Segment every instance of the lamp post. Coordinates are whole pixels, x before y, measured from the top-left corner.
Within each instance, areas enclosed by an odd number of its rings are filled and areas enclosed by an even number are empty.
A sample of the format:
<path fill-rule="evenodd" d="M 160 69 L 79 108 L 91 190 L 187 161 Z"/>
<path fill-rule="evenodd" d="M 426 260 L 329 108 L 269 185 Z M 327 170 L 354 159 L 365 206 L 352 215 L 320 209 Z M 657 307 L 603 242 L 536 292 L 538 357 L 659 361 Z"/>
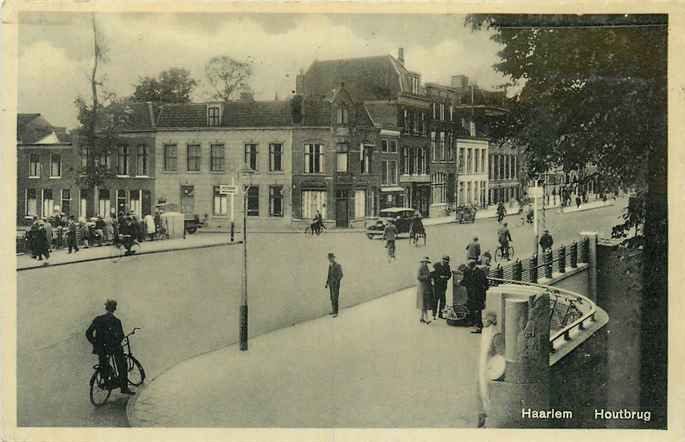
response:
<path fill-rule="evenodd" d="M 240 304 L 240 318 L 239 333 L 240 351 L 248 351 L 248 303 L 247 284 L 248 284 L 247 273 L 247 194 L 251 186 L 251 179 L 255 172 L 245 164 L 238 170 L 239 178 L 245 178 L 247 183 L 242 185 L 242 200 L 243 212 L 242 235 L 243 246 L 242 263 L 241 295 Z"/>

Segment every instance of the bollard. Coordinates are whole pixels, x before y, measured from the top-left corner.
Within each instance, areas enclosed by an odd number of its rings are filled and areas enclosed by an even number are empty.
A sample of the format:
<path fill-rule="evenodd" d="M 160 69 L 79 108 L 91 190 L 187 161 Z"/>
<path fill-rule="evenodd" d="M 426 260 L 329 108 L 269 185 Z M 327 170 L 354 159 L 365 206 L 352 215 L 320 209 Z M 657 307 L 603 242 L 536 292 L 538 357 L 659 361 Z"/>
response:
<path fill-rule="evenodd" d="M 232 220 L 231 222 L 230 227 L 230 241 L 231 243 L 234 242 L 235 232 L 235 224 Z"/>
<path fill-rule="evenodd" d="M 558 262 L 559 272 L 561 273 L 565 273 L 566 263 L 566 247 L 562 245 L 562 246 L 559 250 L 558 258 Z"/>
<path fill-rule="evenodd" d="M 571 244 L 570 249 L 570 267 L 573 268 L 577 268 L 578 249 L 578 245 L 577 241 L 575 241 Z"/>
<path fill-rule="evenodd" d="M 521 259 L 517 259 L 515 263 L 513 264 L 512 273 L 512 279 L 516 281 L 522 281 L 522 264 L 520 260 Z"/>
<path fill-rule="evenodd" d="M 581 262 L 584 263 L 589 263 L 589 238 L 585 237 L 587 238 L 584 238 L 581 244 L 582 244 L 581 255 Z"/>
<path fill-rule="evenodd" d="M 497 267 L 495 270 L 495 278 L 499 279 L 499 280 L 503 279 L 503 268 L 499 263 Z M 497 281 L 497 285 L 499 285 L 501 282 L 502 281 Z"/>
<path fill-rule="evenodd" d="M 538 279 L 538 274 L 537 270 L 538 262 L 538 255 L 534 255 L 530 258 L 529 263 L 529 282 L 533 283 L 537 283 Z"/>
<path fill-rule="evenodd" d="M 543 256 L 544 264 L 544 268 L 545 278 L 551 279 L 552 278 L 553 270 L 553 254 L 552 250 L 546 250 Z"/>

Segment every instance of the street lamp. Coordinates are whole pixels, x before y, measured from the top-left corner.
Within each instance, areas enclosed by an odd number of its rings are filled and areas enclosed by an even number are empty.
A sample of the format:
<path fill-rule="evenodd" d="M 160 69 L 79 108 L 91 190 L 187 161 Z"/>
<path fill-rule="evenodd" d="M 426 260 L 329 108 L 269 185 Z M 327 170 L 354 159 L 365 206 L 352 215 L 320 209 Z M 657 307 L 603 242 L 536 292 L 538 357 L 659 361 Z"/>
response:
<path fill-rule="evenodd" d="M 242 185 L 242 200 L 243 212 L 242 235 L 243 246 L 242 267 L 241 293 L 240 308 L 240 324 L 239 333 L 240 351 L 248 351 L 248 303 L 247 286 L 248 282 L 247 277 L 247 206 L 247 195 L 251 186 L 252 176 L 256 172 L 244 163 L 238 172 L 240 178 L 245 179 L 247 183 Z"/>

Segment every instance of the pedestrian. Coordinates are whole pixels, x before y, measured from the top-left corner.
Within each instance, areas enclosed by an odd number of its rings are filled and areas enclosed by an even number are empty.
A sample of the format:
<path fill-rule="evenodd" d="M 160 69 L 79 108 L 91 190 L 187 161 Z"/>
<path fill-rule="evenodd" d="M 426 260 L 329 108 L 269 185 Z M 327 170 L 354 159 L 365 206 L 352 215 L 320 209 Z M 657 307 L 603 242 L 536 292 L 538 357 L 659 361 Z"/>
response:
<path fill-rule="evenodd" d="M 580 194 L 576 193 L 575 201 L 576 203 L 577 208 L 580 208 L 581 204 L 581 198 Z"/>
<path fill-rule="evenodd" d="M 38 223 L 38 219 L 35 215 L 32 220 L 32 223 L 27 233 L 28 240 L 30 249 L 31 249 L 31 254 L 33 259 L 37 259 L 38 251 L 38 232 L 40 228 Z"/>
<path fill-rule="evenodd" d="M 476 262 L 480 262 L 481 248 L 479 241 L 479 239 L 477 236 L 473 238 L 472 242 L 467 245 L 466 250 L 466 260 L 475 260 Z"/>
<path fill-rule="evenodd" d="M 444 320 L 443 313 L 442 313 L 446 306 L 446 291 L 448 282 L 452 275 L 449 263 L 450 259 L 448 255 L 442 256 L 442 261 L 434 264 L 434 269 L 431 275 L 434 292 L 434 303 L 435 307 L 433 310 L 433 319 L 435 320 L 436 316 Z"/>
<path fill-rule="evenodd" d="M 539 241 L 539 243 L 542 249 L 543 253 L 547 250 L 551 250 L 553 245 L 553 238 L 548 229 L 545 229 L 544 232 Z"/>
<path fill-rule="evenodd" d="M 151 241 L 153 240 L 156 232 L 156 228 L 155 221 L 152 215 L 151 214 L 147 214 L 144 218 L 144 220 L 146 228 L 146 232 L 148 236 Z"/>
<path fill-rule="evenodd" d="M 434 300 L 431 282 L 431 274 L 428 265 L 431 261 L 428 257 L 424 257 L 420 262 L 417 277 L 417 308 L 421 310 L 420 323 L 429 324 L 432 322 L 428 319 L 428 310 L 434 310 Z"/>
<path fill-rule="evenodd" d="M 52 251 L 53 247 L 54 236 L 53 227 L 50 221 L 50 219 L 47 219 L 43 218 L 42 223 L 43 226 L 45 230 L 48 247 L 48 251 Z"/>
<path fill-rule="evenodd" d="M 469 310 L 472 324 L 474 328 L 471 333 L 481 333 L 483 327 L 482 318 L 482 311 L 485 306 L 485 297 L 488 285 L 487 277 L 483 269 L 477 267 L 475 261 L 469 260 L 464 275 L 463 283 L 466 287 L 468 296 L 467 301 L 467 306 Z"/>
<path fill-rule="evenodd" d="M 88 228 L 87 227 L 86 221 L 84 217 L 80 217 L 78 225 L 78 235 L 77 240 L 78 238 L 79 243 L 83 242 L 83 248 L 89 248 Z"/>
<path fill-rule="evenodd" d="M 76 254 L 79 250 L 78 243 L 78 226 L 73 215 L 69 216 L 69 222 L 67 228 L 67 235 L 68 253 L 71 254 L 73 249 Z"/>
<path fill-rule="evenodd" d="M 339 307 L 340 285 L 343 274 L 342 266 L 336 260 L 334 253 L 328 253 L 327 257 L 329 262 L 328 272 L 325 287 L 329 289 L 332 311 L 331 309 L 330 315 L 335 319 L 338 315 Z"/>
<path fill-rule="evenodd" d="M 113 222 L 112 218 L 110 214 L 109 215 L 108 213 L 104 219 L 104 236 L 103 240 L 107 243 L 113 240 L 114 232 Z"/>
<path fill-rule="evenodd" d="M 39 261 L 42 261 L 45 256 L 45 261 L 42 265 L 47 265 L 50 263 L 48 262 L 50 255 L 49 248 L 49 244 L 47 234 L 45 227 L 45 224 L 42 220 L 38 222 L 38 229 L 36 233 L 36 253 Z"/>

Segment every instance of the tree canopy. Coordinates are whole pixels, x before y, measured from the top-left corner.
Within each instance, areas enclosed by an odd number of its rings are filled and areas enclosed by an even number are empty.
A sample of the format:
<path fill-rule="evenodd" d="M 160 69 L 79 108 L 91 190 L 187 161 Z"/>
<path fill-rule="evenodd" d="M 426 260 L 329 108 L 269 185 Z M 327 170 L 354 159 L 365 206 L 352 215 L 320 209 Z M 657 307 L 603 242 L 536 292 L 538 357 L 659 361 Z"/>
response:
<path fill-rule="evenodd" d="M 193 79 L 189 70 L 177 67 L 173 67 L 162 72 L 156 77 L 139 77 L 138 82 L 134 85 L 135 90 L 131 98 L 134 101 L 147 101 L 167 103 L 187 103 L 191 101 L 191 95 L 197 85 L 197 81 Z"/>
<path fill-rule="evenodd" d="M 212 97 L 217 100 L 228 101 L 234 97 L 239 91 L 250 91 L 249 81 L 253 73 L 252 64 L 252 60 L 240 61 L 228 56 L 217 56 L 210 59 L 205 66 L 205 72 L 208 82 L 212 89 Z"/>

